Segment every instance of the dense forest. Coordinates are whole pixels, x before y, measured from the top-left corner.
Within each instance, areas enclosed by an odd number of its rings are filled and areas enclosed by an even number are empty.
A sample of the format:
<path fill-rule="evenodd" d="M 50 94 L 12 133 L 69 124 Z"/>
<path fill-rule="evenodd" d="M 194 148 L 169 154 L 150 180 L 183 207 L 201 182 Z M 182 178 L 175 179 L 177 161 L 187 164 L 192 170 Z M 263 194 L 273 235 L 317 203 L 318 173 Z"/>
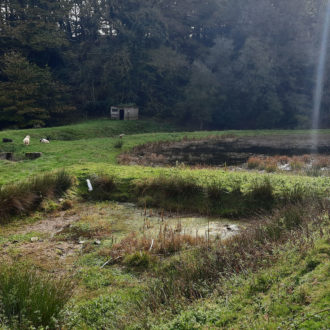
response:
<path fill-rule="evenodd" d="M 197 128 L 221 129 L 310 127 L 317 65 L 324 14 L 325 0 L 131 0 L 0 0 L 0 128 L 13 127 L 35 127 L 65 123 L 81 118 L 97 117 L 106 115 L 110 105 L 134 103 L 140 107 L 142 116 L 164 119 Z M 320 119 L 323 127 L 330 125 L 330 94 L 324 93 Z M 330 87 L 330 76 L 326 74 L 325 89 Z M 330 72 L 329 60 L 326 72 Z"/>

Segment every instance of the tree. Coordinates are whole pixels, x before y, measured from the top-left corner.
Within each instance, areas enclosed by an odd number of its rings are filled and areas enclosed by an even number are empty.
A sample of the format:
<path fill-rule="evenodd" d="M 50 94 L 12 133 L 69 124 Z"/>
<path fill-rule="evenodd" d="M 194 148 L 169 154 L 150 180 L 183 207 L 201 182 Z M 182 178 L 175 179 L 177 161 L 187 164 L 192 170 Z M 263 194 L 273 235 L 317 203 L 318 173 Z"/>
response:
<path fill-rule="evenodd" d="M 2 64 L 1 75 L 3 79 L 0 83 L 0 125 L 3 127 L 10 125 L 21 127 L 33 127 L 44 126 L 53 116 L 57 116 L 70 110 L 74 110 L 74 107 L 67 105 L 65 98 L 65 89 L 59 84 L 53 80 L 49 67 L 41 68 L 36 65 L 31 63 L 23 56 L 15 51 L 4 55 L 2 59 Z"/>

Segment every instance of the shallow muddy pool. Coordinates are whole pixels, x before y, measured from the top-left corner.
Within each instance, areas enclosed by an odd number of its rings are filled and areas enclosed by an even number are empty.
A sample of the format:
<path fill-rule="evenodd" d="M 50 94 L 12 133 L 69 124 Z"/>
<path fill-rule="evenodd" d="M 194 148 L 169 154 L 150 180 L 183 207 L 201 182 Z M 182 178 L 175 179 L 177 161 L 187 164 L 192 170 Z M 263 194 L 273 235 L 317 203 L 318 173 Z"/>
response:
<path fill-rule="evenodd" d="M 236 221 L 223 218 L 198 216 L 163 213 L 158 210 L 138 208 L 133 203 L 123 203 L 105 202 L 95 206 L 94 211 L 98 218 L 104 220 L 108 221 L 111 229 L 111 235 L 118 240 L 133 232 L 144 235 L 151 238 L 155 237 L 166 227 L 167 230 L 172 230 L 177 233 L 202 237 L 206 236 L 221 238 L 227 238 L 237 233 L 247 225 L 242 222 Z M 89 208 L 89 215 L 86 220 L 92 215 L 92 209 Z"/>

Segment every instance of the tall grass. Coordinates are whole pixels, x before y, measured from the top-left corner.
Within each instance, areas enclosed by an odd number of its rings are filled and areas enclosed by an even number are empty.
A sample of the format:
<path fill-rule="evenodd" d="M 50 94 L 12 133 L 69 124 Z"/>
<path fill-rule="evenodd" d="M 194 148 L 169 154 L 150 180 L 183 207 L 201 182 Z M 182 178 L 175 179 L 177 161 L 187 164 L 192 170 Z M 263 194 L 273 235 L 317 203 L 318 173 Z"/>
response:
<path fill-rule="evenodd" d="M 289 202 L 292 203 L 300 202 L 311 197 L 313 193 L 311 190 L 299 184 L 279 192 L 275 192 L 274 185 L 267 176 L 261 180 L 256 179 L 250 183 L 248 188 L 244 186 L 244 182 L 235 181 L 223 183 L 222 181 L 216 180 L 210 183 L 204 185 L 195 177 L 189 177 L 173 174 L 167 176 L 161 175 L 151 178 L 147 178 L 140 180 L 120 179 L 104 174 L 90 176 L 94 191 L 88 192 L 85 179 L 82 180 L 80 186 L 80 193 L 82 197 L 88 200 L 110 200 L 135 202 L 144 207 L 155 207 L 174 212 L 192 212 L 205 215 L 211 215 L 232 217 L 245 216 L 257 213 L 261 211 L 269 211 L 275 207 L 282 206 Z"/>
<path fill-rule="evenodd" d="M 142 205 L 159 207 L 174 211 L 195 212 L 202 214 L 211 215 L 238 216 L 238 215 L 247 214 L 264 209 L 270 210 L 275 203 L 274 190 L 269 180 L 266 179 L 261 182 L 255 182 L 250 191 L 243 193 L 240 184 L 236 183 L 231 187 L 225 187 L 219 181 L 206 186 L 202 186 L 192 178 L 183 178 L 179 176 L 166 177 L 161 176 L 156 178 L 142 182 L 137 187 L 137 194 L 139 201 Z"/>
<path fill-rule="evenodd" d="M 58 328 L 56 319 L 59 313 L 70 297 L 72 293 L 72 285 L 68 280 L 62 279 L 55 279 L 37 271 L 30 266 L 25 264 L 20 264 L 10 265 L 2 264 L 0 268 L 0 327 L 6 325 L 14 329 L 48 328 L 53 329 Z"/>
<path fill-rule="evenodd" d="M 39 206 L 43 199 L 48 198 L 59 197 L 71 187 L 73 183 L 71 176 L 66 171 L 57 171 L 34 177 L 26 181 L 0 186 L 0 223 L 13 216 L 24 214 L 34 210 Z"/>
<path fill-rule="evenodd" d="M 110 200 L 113 199 L 113 193 L 117 190 L 117 186 L 114 177 L 102 173 L 90 175 L 90 179 L 92 186 L 93 191 L 87 191 L 87 187 L 85 177 L 80 184 L 80 191 L 83 198 L 87 200 L 100 201 Z"/>
<path fill-rule="evenodd" d="M 146 255 L 169 256 L 186 249 L 196 246 L 207 246 L 207 240 L 203 237 L 186 234 L 179 231 L 175 228 L 169 228 L 165 225 L 161 226 L 157 235 L 153 239 L 144 235 L 139 237 L 134 231 L 118 243 L 114 244 L 109 248 L 105 248 L 99 251 L 99 255 L 110 257 L 113 263 L 123 261 L 127 256 L 141 253 L 141 256 L 145 257 Z"/>

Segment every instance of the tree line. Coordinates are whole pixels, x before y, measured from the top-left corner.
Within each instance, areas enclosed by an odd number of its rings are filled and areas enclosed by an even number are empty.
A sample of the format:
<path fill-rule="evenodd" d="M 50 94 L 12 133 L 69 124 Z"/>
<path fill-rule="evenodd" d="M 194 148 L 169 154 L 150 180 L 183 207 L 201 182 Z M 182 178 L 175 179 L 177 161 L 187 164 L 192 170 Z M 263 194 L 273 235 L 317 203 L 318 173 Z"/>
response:
<path fill-rule="evenodd" d="M 59 124 L 83 117 L 89 118 L 107 115 L 110 105 L 134 103 L 140 107 L 142 116 L 164 119 L 198 128 L 237 129 L 310 127 L 316 72 L 326 0 L 124 0 L 0 0 L 0 128 L 11 127 L 34 127 Z M 322 105 L 321 126 L 330 126 L 330 96 L 325 92 Z M 325 90 L 329 90 L 330 78 L 325 80 Z M 330 73 L 329 60 L 326 69 Z"/>

